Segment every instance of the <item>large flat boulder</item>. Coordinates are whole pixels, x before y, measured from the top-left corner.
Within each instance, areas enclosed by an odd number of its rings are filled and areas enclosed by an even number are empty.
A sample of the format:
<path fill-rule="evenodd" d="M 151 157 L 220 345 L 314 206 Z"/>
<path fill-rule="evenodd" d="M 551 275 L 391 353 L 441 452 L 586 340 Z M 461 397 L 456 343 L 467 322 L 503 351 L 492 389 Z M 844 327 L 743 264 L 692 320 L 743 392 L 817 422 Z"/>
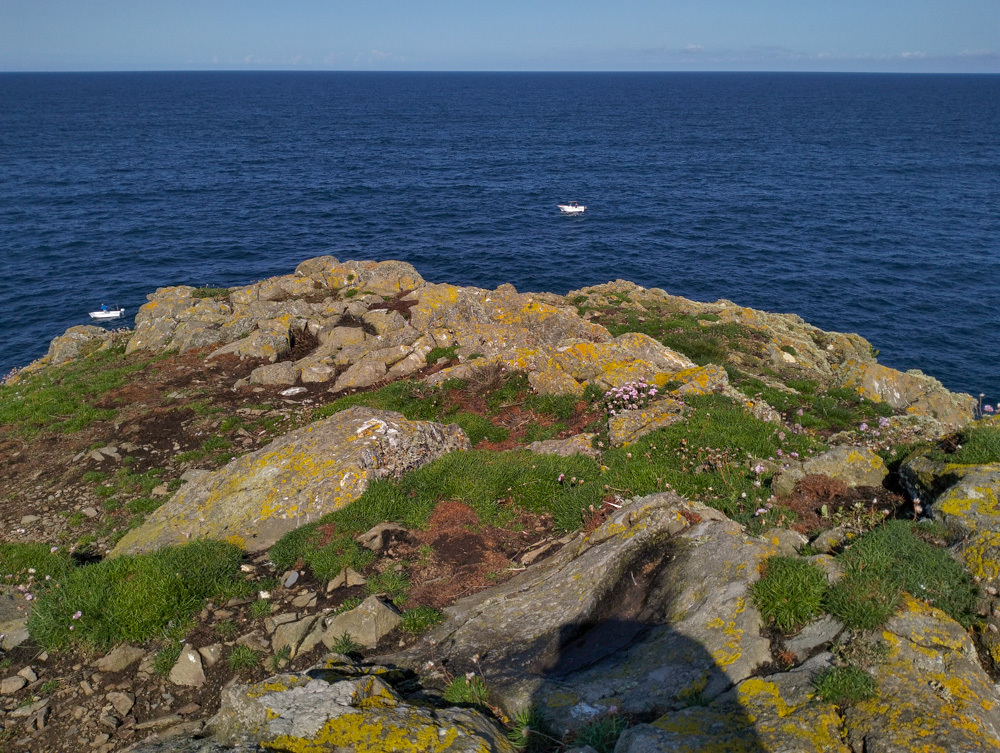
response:
<path fill-rule="evenodd" d="M 221 469 L 182 487 L 174 498 L 156 510 L 143 525 L 125 535 L 111 554 L 144 552 L 199 537 L 230 541 L 252 552 L 268 548 L 285 533 L 324 514 L 342 508 L 362 494 L 372 480 L 402 475 L 452 451 L 470 449 L 469 439 L 458 426 L 408 420 L 396 412 L 354 407 L 277 439 L 263 449 L 234 460 Z"/>
<path fill-rule="evenodd" d="M 874 670 L 879 695 L 845 710 L 847 737 L 853 750 L 869 753 L 894 753 L 898 751 L 926 751 L 930 753 L 965 753 L 1000 751 L 1000 695 L 993 681 L 977 662 L 975 647 L 965 630 L 941 611 L 906 595 L 902 608 L 887 624 L 882 634 L 888 649 L 887 659 Z"/>
<path fill-rule="evenodd" d="M 772 543 L 743 536 L 738 525 L 716 511 L 664 492 L 627 503 L 592 534 L 579 536 L 555 555 L 502 585 L 460 601 L 445 611 L 448 619 L 412 649 L 385 659 L 426 672 L 427 662 L 444 662 L 452 673 L 478 669 L 487 677 L 495 698 L 509 714 L 536 705 L 560 728 L 575 727 L 614 707 L 627 713 L 651 714 L 679 707 L 695 695 L 709 699 L 732 687 L 771 660 L 768 638 L 761 634 L 761 619 L 748 594 L 749 585 L 757 579 L 759 562 L 777 551 Z"/>

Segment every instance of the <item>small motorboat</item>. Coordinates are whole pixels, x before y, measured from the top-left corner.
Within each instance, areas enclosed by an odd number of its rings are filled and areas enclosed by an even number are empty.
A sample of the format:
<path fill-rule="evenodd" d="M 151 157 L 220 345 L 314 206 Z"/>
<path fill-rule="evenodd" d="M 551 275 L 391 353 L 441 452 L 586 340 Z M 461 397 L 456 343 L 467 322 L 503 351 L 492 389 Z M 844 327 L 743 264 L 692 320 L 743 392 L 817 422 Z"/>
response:
<path fill-rule="evenodd" d="M 586 211 L 586 206 L 582 205 L 575 201 L 573 201 L 566 204 L 557 205 L 560 211 L 565 214 L 580 214 Z"/>
<path fill-rule="evenodd" d="M 122 317 L 124 313 L 124 307 L 109 308 L 106 306 L 102 305 L 101 310 L 89 312 L 90 318 L 97 320 L 103 320 L 116 319 Z"/>

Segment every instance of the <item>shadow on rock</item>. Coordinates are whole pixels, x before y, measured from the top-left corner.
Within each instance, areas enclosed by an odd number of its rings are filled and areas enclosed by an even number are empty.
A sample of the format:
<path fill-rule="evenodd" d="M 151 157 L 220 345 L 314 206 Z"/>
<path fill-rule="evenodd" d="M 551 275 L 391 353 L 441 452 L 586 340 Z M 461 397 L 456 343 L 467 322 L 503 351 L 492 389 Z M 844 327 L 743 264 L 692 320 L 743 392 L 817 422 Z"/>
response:
<path fill-rule="evenodd" d="M 482 673 L 496 702 L 512 717 L 531 711 L 544 717 L 555 734 L 575 733 L 601 717 L 616 714 L 641 723 L 624 734 L 621 751 L 699 750 L 710 744 L 725 750 L 752 752 L 767 750 L 756 737 L 755 715 L 743 710 L 748 694 L 739 690 L 772 660 L 769 641 L 761 632 L 761 619 L 749 596 L 749 585 L 756 579 L 760 562 L 777 551 L 775 543 L 744 537 L 740 526 L 715 510 L 665 492 L 627 503 L 592 534 L 581 534 L 556 555 L 497 587 L 460 601 L 447 610 L 448 620 L 411 649 L 383 659 L 427 673 L 437 671 L 445 678 L 471 672 Z"/>

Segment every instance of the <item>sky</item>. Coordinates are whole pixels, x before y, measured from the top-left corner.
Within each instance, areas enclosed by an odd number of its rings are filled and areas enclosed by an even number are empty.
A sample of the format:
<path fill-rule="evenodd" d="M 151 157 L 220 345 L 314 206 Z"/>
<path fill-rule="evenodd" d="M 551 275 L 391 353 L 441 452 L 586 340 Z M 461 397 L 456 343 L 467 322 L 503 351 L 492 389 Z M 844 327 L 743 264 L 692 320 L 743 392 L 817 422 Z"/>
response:
<path fill-rule="evenodd" d="M 528 71 L 827 71 L 1000 73 L 1000 0 L 616 0 L 492 0 L 123 0 L 0 0 L 0 71 L 275 70 Z"/>

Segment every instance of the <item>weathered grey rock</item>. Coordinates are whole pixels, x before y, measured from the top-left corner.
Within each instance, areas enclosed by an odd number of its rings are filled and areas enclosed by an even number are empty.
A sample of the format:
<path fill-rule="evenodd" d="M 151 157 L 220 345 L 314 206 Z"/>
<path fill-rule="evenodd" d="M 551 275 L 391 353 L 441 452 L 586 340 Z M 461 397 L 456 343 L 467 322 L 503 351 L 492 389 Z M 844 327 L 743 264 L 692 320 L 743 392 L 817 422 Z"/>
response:
<path fill-rule="evenodd" d="M 3 678 L 0 682 L 0 695 L 12 695 L 19 691 L 27 685 L 28 681 L 23 677 L 15 675 L 14 676 Z"/>
<path fill-rule="evenodd" d="M 329 329 L 323 328 L 319 333 L 318 338 L 320 342 L 329 353 L 346 347 L 360 345 L 364 343 L 368 336 L 362 327 L 335 326 Z"/>
<path fill-rule="evenodd" d="M 622 411 L 609 418 L 609 440 L 613 446 L 622 446 L 633 442 L 646 434 L 682 420 L 686 411 L 685 404 L 672 398 L 662 398 L 642 409 Z"/>
<path fill-rule="evenodd" d="M 839 560 L 828 554 L 821 553 L 804 558 L 809 562 L 823 571 L 829 584 L 834 584 L 841 580 L 844 576 L 843 568 Z"/>
<path fill-rule="evenodd" d="M 121 672 L 140 660 L 146 654 L 143 649 L 124 644 L 115 648 L 105 656 L 94 662 L 95 669 L 103 673 L 108 673 Z"/>
<path fill-rule="evenodd" d="M 376 309 L 367 311 L 362 317 L 362 321 L 373 329 L 376 335 L 383 335 L 400 330 L 407 326 L 406 319 L 397 311 L 391 311 L 383 309 Z"/>
<path fill-rule="evenodd" d="M 302 674 L 277 675 L 257 684 L 229 686 L 223 692 L 219 711 L 209 724 L 215 739 L 224 744 L 263 745 L 269 749 L 284 750 L 378 751 L 405 750 L 419 753 L 515 753 L 515 748 L 506 738 L 503 731 L 477 711 L 466 709 L 432 709 L 408 705 L 390 684 L 396 674 L 381 667 L 352 667 L 332 658 Z"/>
<path fill-rule="evenodd" d="M 277 385 L 292 385 L 298 380 L 299 368 L 294 362 L 284 361 L 258 367 L 251 372 L 249 379 L 250 384 Z"/>
<path fill-rule="evenodd" d="M 119 542 L 112 554 L 140 552 L 201 537 L 235 541 L 253 553 L 268 548 L 288 531 L 356 499 L 374 479 L 397 477 L 451 451 L 469 449 L 469 440 L 460 428 L 419 421 L 410 422 L 399 413 L 355 407 L 280 437 L 260 451 L 238 458 L 211 475 L 182 487 L 173 498 L 155 511 L 142 526 L 130 532 Z"/>
<path fill-rule="evenodd" d="M 185 646 L 174 666 L 169 672 L 169 680 L 177 685 L 200 688 L 206 681 L 200 653 L 194 648 L 190 646 Z"/>
<path fill-rule="evenodd" d="M 333 390 L 338 391 L 353 388 L 361 388 L 368 387 L 380 381 L 386 376 L 387 368 L 384 361 L 368 358 L 364 358 L 351 366 L 338 377 L 334 385 Z"/>
<path fill-rule="evenodd" d="M 370 261 L 350 261 L 338 262 L 332 257 L 317 257 L 318 261 L 308 260 L 299 265 L 295 276 L 307 276 L 329 290 L 352 289 L 381 296 L 391 296 L 420 287 L 425 283 L 413 266 L 405 262 L 395 261 L 374 262 Z"/>
<path fill-rule="evenodd" d="M 111 337 L 111 332 L 100 327 L 89 325 L 77 325 L 69 328 L 61 335 L 53 339 L 50 343 L 47 355 L 50 363 L 55 365 L 67 362 L 76 358 L 85 350 L 92 347 L 94 343 L 104 341 Z"/>
<path fill-rule="evenodd" d="M 788 638 L 785 642 L 785 648 L 796 656 L 797 662 L 802 662 L 814 651 L 818 648 L 832 643 L 844 630 L 844 624 L 837 619 L 829 615 L 824 615 L 809 623 L 796 634 Z"/>
<path fill-rule="evenodd" d="M 298 647 L 309 632 L 318 618 L 317 615 L 311 615 L 304 618 L 278 626 L 272 635 L 271 649 L 276 654 L 286 648 L 290 650 L 289 658 L 295 658 Z"/>
<path fill-rule="evenodd" d="M 273 634 L 279 625 L 280 626 L 297 621 L 300 618 L 296 612 L 286 612 L 267 616 L 264 621 L 265 628 L 269 634 Z"/>
<path fill-rule="evenodd" d="M 286 324 L 283 328 L 280 321 L 276 321 L 258 323 L 259 328 L 246 337 L 218 348 L 209 355 L 209 359 L 228 354 L 236 355 L 242 359 L 249 358 L 256 358 L 265 359 L 273 363 L 291 350 L 291 343 L 289 331 Z"/>
<path fill-rule="evenodd" d="M 117 691 L 112 691 L 107 694 L 106 699 L 111 703 L 119 717 L 123 719 L 128 716 L 134 705 L 135 701 L 135 697 L 133 693 L 129 693 Z"/>
<path fill-rule="evenodd" d="M 840 386 L 858 390 L 861 395 L 874 401 L 887 403 L 897 410 L 916 415 L 935 418 L 947 430 L 954 431 L 959 430 L 972 420 L 976 401 L 971 395 L 948 392 L 938 380 L 917 370 L 900 372 L 875 363 L 857 363 L 848 360 L 838 370 Z"/>
<path fill-rule="evenodd" d="M 535 294 L 519 294 L 510 286 L 502 286 L 495 291 L 441 284 L 423 286 L 411 295 L 419 301 L 410 311 L 410 325 L 423 332 L 441 329 L 451 330 L 456 344 L 478 350 L 488 356 L 501 350 L 534 347 L 538 345 L 555 345 L 568 337 L 594 342 L 602 342 L 611 338 L 604 328 L 584 321 L 571 307 L 560 307 L 544 302 Z"/>
<path fill-rule="evenodd" d="M 223 648 L 221 644 L 212 644 L 208 646 L 200 647 L 198 650 L 202 658 L 203 667 L 213 667 L 218 661 L 222 659 Z"/>
<path fill-rule="evenodd" d="M 270 647 L 270 643 L 264 631 L 257 629 L 249 632 L 238 637 L 235 642 L 238 645 L 243 645 L 258 651 L 267 651 Z"/>
<path fill-rule="evenodd" d="M 675 391 L 678 396 L 695 396 L 729 391 L 729 383 L 728 374 L 722 366 L 714 364 L 709 364 L 702 367 L 687 369 L 674 374 L 672 381 L 679 381 L 683 383 Z"/>
<path fill-rule="evenodd" d="M 887 624 L 882 634 L 889 651 L 887 659 L 874 669 L 879 697 L 855 704 L 845 710 L 847 738 L 853 749 L 873 753 L 919 750 L 944 751 L 948 753 L 972 753 L 982 751 L 1000 751 L 1000 696 L 995 685 L 977 662 L 975 649 L 966 631 L 942 612 L 906 595 L 901 609 Z"/>
<path fill-rule="evenodd" d="M 529 384 L 535 393 L 543 395 L 583 397 L 585 386 L 568 373 L 556 368 L 550 368 L 542 371 L 529 370 L 528 377 Z"/>
<path fill-rule="evenodd" d="M 27 641 L 29 637 L 27 626 L 27 622 L 31 607 L 31 603 L 10 593 L 0 593 L 0 636 L 0 649 L 9 650 Z"/>
<path fill-rule="evenodd" d="M 341 587 L 351 587 L 363 585 L 367 584 L 367 579 L 348 566 L 342 569 L 335 577 L 331 579 L 327 585 L 327 592 L 331 591 Z"/>
<path fill-rule="evenodd" d="M 159 731 L 152 734 L 135 744 L 123 749 L 123 753 L 257 753 L 257 746 L 225 746 L 212 739 L 206 739 L 198 736 L 204 728 L 204 721 L 181 722 L 179 717 Z M 145 731 L 156 727 L 145 727 Z M 135 725 L 138 730 L 140 725 Z"/>
<path fill-rule="evenodd" d="M 811 543 L 811 547 L 815 552 L 823 554 L 828 554 L 833 552 L 842 546 L 850 539 L 852 535 L 848 528 L 840 527 L 836 527 L 822 532 Z"/>
<path fill-rule="evenodd" d="M 762 753 L 766 751 L 797 753 L 852 753 L 844 742 L 840 715 L 837 706 L 814 699 L 813 680 L 817 672 L 829 666 L 830 655 L 825 655 L 789 673 L 746 679 L 735 688 L 708 705 L 701 705 L 702 698 L 693 698 L 690 707 L 663 715 L 651 724 L 641 724 L 624 731 L 615 749 L 616 753 L 661 753 L 665 751 L 725 751 L 733 753 Z"/>
<path fill-rule="evenodd" d="M 397 627 L 401 621 L 401 616 L 398 610 L 389 602 L 375 595 L 368 597 L 356 608 L 328 619 L 322 639 L 323 643 L 329 648 L 333 647 L 338 639 L 347 634 L 356 642 L 367 648 L 374 648 L 379 641 Z"/>
<path fill-rule="evenodd" d="M 698 368 L 691 360 L 647 335 L 640 333 L 627 333 L 606 341 L 594 341 L 594 337 L 581 337 L 581 341 L 568 344 L 556 343 L 554 347 L 542 352 L 548 363 L 535 362 L 535 368 L 540 371 L 556 368 L 568 374 L 581 383 L 593 383 L 607 389 L 642 380 L 649 384 L 663 385 L 679 372 Z"/>
<path fill-rule="evenodd" d="M 597 435 L 584 433 L 572 436 L 562 440 L 546 440 L 533 442 L 526 448 L 534 454 L 552 454 L 562 457 L 569 457 L 573 455 L 580 454 L 596 459 L 600 457 L 600 451 L 592 446 L 593 438 Z"/>
<path fill-rule="evenodd" d="M 934 519 L 946 525 L 955 527 L 964 534 L 986 531 L 1000 533 L 1000 511 L 997 506 L 998 493 L 1000 489 L 1000 462 L 975 466 L 947 465 L 922 458 L 917 458 L 903 465 L 901 475 L 910 490 L 928 507 Z"/>
<path fill-rule="evenodd" d="M 394 540 L 405 538 L 408 530 L 396 523 L 381 523 L 356 537 L 355 540 L 365 548 L 378 554 L 382 554 Z"/>
<path fill-rule="evenodd" d="M 309 277 L 315 280 L 322 281 L 326 271 L 340 266 L 340 262 L 332 255 L 324 255 L 317 257 L 313 257 L 304 261 L 299 264 L 294 271 L 294 276 L 298 277 L 301 276 Z"/>
<path fill-rule="evenodd" d="M 320 363 L 303 367 L 300 374 L 300 378 L 303 384 L 318 383 L 327 382 L 335 376 L 336 372 L 335 368 L 327 364 Z"/>
<path fill-rule="evenodd" d="M 159 289 L 147 297 L 149 302 L 140 308 L 135 317 L 136 327 L 126 349 L 126 354 L 141 349 L 159 349 L 174 347 L 184 350 L 226 340 L 227 334 L 220 332 L 233 312 L 227 301 L 192 297 L 193 288 L 189 286 L 177 286 Z"/>
<path fill-rule="evenodd" d="M 767 530 L 760 537 L 774 546 L 780 555 L 791 556 L 795 556 L 801 548 L 808 543 L 808 538 L 802 534 L 790 529 L 775 528 Z"/>
<path fill-rule="evenodd" d="M 761 665 L 771 661 L 768 639 L 761 635 L 761 620 L 748 593 L 762 559 L 777 552 L 768 542 L 744 539 L 740 527 L 717 511 L 684 500 L 673 494 L 657 494 L 625 504 L 591 535 L 577 537 L 557 553 L 500 586 L 462 600 L 444 611 L 448 619 L 411 649 L 390 659 L 420 671 L 427 661 L 447 661 L 451 673 L 479 667 L 488 678 L 495 698 L 509 712 L 538 703 L 559 728 L 577 726 L 613 706 L 627 713 L 652 713 L 680 706 L 685 695 L 696 691 L 708 700 L 750 676 Z"/>
<path fill-rule="evenodd" d="M 776 494 L 785 496 L 791 493 L 796 483 L 807 475 L 822 475 L 841 481 L 851 488 L 862 486 L 880 487 L 888 474 L 888 470 L 880 456 L 865 447 L 837 446 L 822 454 L 803 462 L 787 462 L 788 468 L 775 477 L 772 482 L 772 489 Z"/>

